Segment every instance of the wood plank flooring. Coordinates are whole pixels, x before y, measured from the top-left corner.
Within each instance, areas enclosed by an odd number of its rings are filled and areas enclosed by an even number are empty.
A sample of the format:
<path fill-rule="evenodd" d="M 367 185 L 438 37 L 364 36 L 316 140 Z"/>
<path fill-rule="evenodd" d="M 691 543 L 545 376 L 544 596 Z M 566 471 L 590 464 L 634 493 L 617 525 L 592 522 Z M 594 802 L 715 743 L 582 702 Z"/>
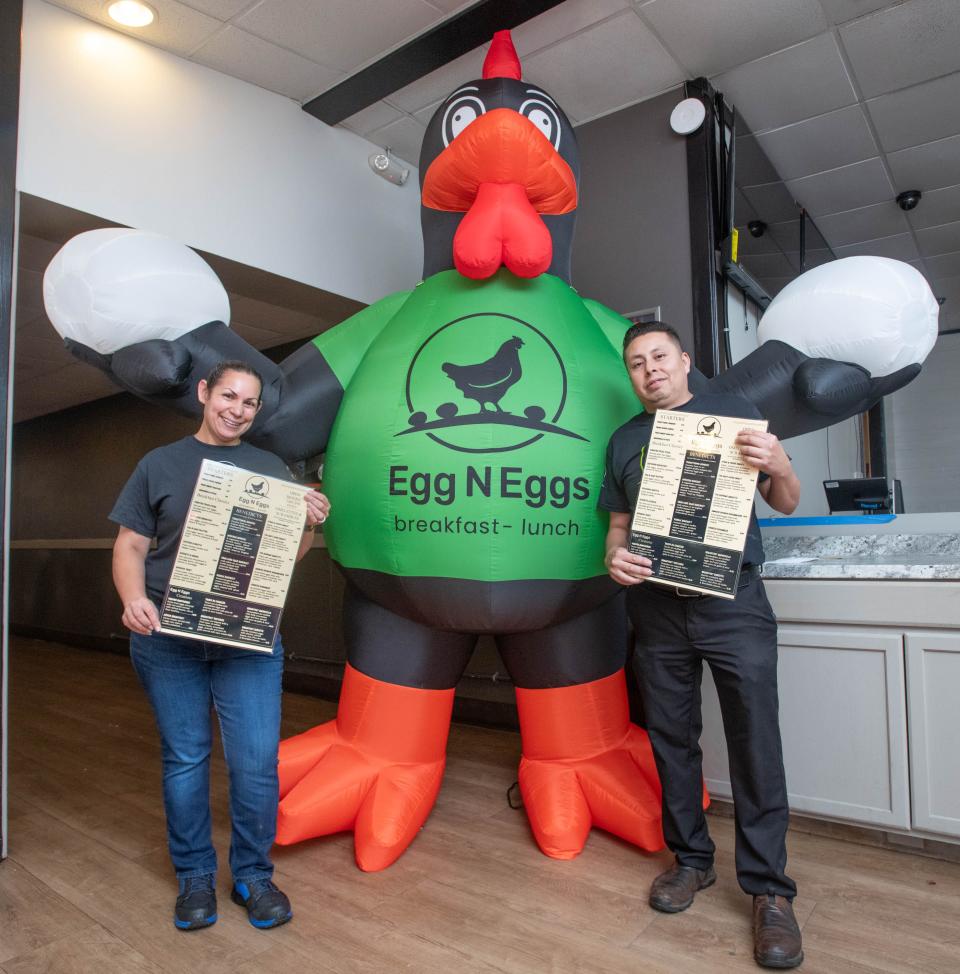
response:
<path fill-rule="evenodd" d="M 732 820 L 713 814 L 709 822 L 718 847 L 718 882 L 685 913 L 670 917 L 650 910 L 645 899 L 650 880 L 670 862 L 668 854 L 647 855 L 601 832 L 594 832 L 583 854 L 572 862 L 554 862 L 538 853 L 522 812 L 509 809 L 504 795 L 515 778 L 520 741 L 512 733 L 455 725 L 451 734 L 448 769 L 436 808 L 417 840 L 397 864 L 382 873 L 364 874 L 354 864 L 350 834 L 276 850 L 277 881 L 289 894 L 296 910 L 293 923 L 273 931 L 256 931 L 229 900 L 226 874 L 220 880 L 220 921 L 210 929 L 183 935 L 170 922 L 175 886 L 166 852 L 159 779 L 159 750 L 152 717 L 126 658 L 30 640 L 15 640 L 10 660 L 10 858 L 0 865 L 0 971 L 4 974 L 152 974 L 187 971 L 202 974 L 435 974 L 614 974 L 721 974 L 753 971 L 749 900 L 735 885 Z M 789 870 L 800 886 L 796 907 L 806 946 L 805 974 L 957 974 L 960 970 L 960 865 L 791 831 Z M 289 693 L 284 702 L 284 734 L 296 733 L 333 715 L 334 705 Z M 225 774 L 219 757 L 214 766 L 215 839 L 224 862 L 229 841 Z"/>

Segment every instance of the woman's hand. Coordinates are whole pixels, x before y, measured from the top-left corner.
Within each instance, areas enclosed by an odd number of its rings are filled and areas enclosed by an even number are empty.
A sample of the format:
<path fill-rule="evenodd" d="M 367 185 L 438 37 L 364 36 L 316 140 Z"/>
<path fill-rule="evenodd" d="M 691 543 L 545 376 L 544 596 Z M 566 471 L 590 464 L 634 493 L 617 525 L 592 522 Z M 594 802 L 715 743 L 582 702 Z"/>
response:
<path fill-rule="evenodd" d="M 324 523 L 330 512 L 330 504 L 328 499 L 323 493 L 311 489 L 304 496 L 307 510 L 305 528 L 310 529 L 318 525 Z"/>
<path fill-rule="evenodd" d="M 122 621 L 125 626 L 132 631 L 142 635 L 149 635 L 160 627 L 160 619 L 155 605 L 147 596 L 133 599 L 125 604 L 122 616 Z"/>

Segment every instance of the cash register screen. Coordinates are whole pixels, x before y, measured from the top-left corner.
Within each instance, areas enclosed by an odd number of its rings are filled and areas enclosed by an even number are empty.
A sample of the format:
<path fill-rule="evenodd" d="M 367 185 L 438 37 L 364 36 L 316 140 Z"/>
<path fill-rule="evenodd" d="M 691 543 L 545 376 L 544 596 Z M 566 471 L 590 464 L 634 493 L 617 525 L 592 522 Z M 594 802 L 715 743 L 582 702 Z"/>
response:
<path fill-rule="evenodd" d="M 902 495 L 899 480 L 890 481 L 885 478 L 874 477 L 842 480 L 828 480 L 823 482 L 828 506 L 831 513 L 858 511 L 865 514 L 878 513 L 903 513 Z"/>

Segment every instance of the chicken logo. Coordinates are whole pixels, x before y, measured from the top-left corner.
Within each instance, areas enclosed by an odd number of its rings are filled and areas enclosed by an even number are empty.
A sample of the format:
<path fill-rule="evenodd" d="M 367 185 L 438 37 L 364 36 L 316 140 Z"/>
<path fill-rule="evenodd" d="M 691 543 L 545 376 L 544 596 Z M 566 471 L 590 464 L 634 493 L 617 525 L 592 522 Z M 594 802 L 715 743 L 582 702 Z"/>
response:
<path fill-rule="evenodd" d="M 697 435 L 712 436 L 719 436 L 721 431 L 721 426 L 716 417 L 705 417 L 699 421 L 696 431 Z"/>
<path fill-rule="evenodd" d="M 510 315 L 491 312 L 471 315 L 447 323 L 427 338 L 414 356 L 407 374 L 406 403 L 409 413 L 408 426 L 395 435 L 424 433 L 436 442 L 456 451 L 474 453 L 506 452 L 528 446 L 548 434 L 583 440 L 587 438 L 558 424 L 567 396 L 567 377 L 560 354 L 551 341 L 536 326 Z M 462 402 L 453 401 L 458 394 Z"/>
<path fill-rule="evenodd" d="M 248 478 L 244 486 L 244 493 L 257 497 L 267 497 L 269 494 L 269 482 L 262 477 L 253 477 Z"/>

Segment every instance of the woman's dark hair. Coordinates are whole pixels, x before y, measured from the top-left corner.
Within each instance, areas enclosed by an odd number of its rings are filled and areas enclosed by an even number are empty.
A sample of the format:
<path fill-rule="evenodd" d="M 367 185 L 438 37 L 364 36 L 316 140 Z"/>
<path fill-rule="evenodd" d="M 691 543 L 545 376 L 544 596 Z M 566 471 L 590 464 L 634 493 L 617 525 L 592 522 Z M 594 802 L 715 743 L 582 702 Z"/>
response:
<path fill-rule="evenodd" d="M 237 372 L 250 375 L 257 379 L 261 391 L 258 395 L 258 402 L 260 401 L 263 385 L 263 378 L 259 372 L 246 362 L 239 360 L 226 360 L 217 364 L 206 378 L 207 389 L 213 389 L 221 380 L 226 372 Z"/>
<path fill-rule="evenodd" d="M 662 333 L 667 335 L 683 353 L 683 346 L 677 331 L 671 326 L 658 320 L 649 322 L 635 323 L 624 333 L 622 350 L 624 357 L 628 346 L 638 337 L 652 333 Z"/>

